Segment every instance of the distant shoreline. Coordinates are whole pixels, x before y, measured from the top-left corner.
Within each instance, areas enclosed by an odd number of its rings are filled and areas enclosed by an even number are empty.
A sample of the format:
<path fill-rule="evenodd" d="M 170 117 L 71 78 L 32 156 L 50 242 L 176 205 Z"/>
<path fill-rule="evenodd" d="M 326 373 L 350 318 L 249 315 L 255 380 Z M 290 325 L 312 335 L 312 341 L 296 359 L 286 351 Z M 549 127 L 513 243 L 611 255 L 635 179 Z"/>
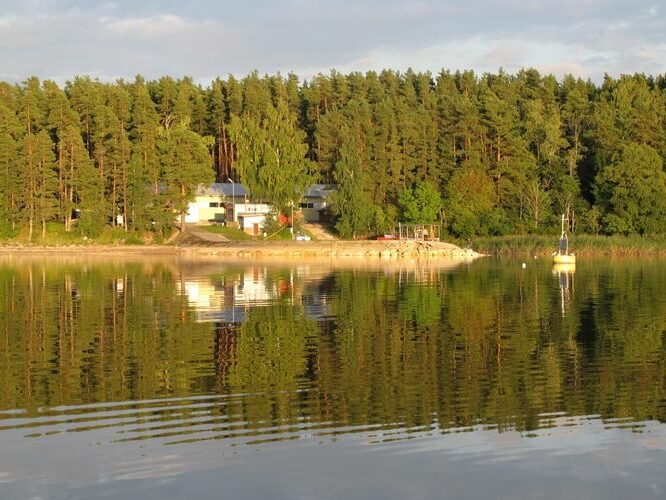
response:
<path fill-rule="evenodd" d="M 155 245 L 111 244 L 49 245 L 0 243 L 0 255 L 41 254 L 58 254 L 112 256 L 133 255 L 155 256 L 160 255 L 204 257 L 257 258 L 340 257 L 354 259 L 372 258 L 376 259 L 434 258 L 474 259 L 485 255 L 504 256 L 549 256 L 557 247 L 558 239 L 557 235 L 527 235 L 518 236 L 478 237 L 470 240 L 469 244 L 474 250 L 464 249 L 451 243 L 397 240 L 393 241 L 362 240 L 354 241 L 343 240 L 327 241 L 323 240 L 307 241 L 266 241 L 256 240 L 213 242 L 190 238 L 185 242 Z M 570 252 L 580 256 L 666 256 L 666 236 L 610 236 L 573 234 L 570 238 Z"/>

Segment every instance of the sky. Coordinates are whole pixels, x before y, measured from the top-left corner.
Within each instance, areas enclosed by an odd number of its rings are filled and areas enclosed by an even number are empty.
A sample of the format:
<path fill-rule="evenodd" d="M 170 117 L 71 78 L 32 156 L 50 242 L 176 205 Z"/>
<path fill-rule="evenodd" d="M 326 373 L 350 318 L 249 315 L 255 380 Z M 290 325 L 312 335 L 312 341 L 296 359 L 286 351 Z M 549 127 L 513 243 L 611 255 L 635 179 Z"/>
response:
<path fill-rule="evenodd" d="M 500 67 L 512 74 L 527 66 L 559 77 L 568 73 L 599 82 L 605 73 L 615 76 L 625 73 L 641 72 L 654 75 L 666 73 L 666 2 L 662 0 L 431 0 L 414 1 L 380 0 L 191 0 L 187 1 L 165 0 L 0 0 L 0 80 L 17 82 L 34 75 L 63 82 L 77 75 L 90 75 L 106 81 L 143 75 L 150 79 L 166 75 L 177 77 L 187 75 L 204 84 L 217 76 L 232 74 L 241 77 L 254 70 L 269 74 L 294 72 L 304 79 L 333 68 L 343 72 L 390 69 L 438 72 L 442 69 L 496 72 Z"/>

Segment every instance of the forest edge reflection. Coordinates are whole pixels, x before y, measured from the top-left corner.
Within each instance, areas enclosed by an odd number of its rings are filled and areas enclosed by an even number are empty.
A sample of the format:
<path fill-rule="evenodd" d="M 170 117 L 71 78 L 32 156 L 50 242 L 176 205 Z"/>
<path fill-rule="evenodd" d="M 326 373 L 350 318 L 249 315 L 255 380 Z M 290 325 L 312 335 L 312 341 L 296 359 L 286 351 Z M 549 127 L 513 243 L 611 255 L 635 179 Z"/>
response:
<path fill-rule="evenodd" d="M 490 259 L 452 269 L 423 267 L 362 270 L 303 265 L 293 267 L 166 261 L 119 262 L 111 263 L 30 259 L 0 264 L 0 299 L 3 305 L 0 374 L 6 382 L 0 390 L 0 426 L 11 429 L 19 409 L 27 420 L 51 415 L 53 408 L 105 403 L 225 395 L 224 403 L 177 409 L 178 427 L 169 428 L 169 399 L 164 404 L 168 412 L 153 415 L 161 430 L 139 428 L 132 433 L 138 439 L 169 435 L 169 442 L 235 435 L 234 427 L 262 435 L 285 435 L 285 429 L 303 430 L 305 424 L 326 431 L 374 427 L 401 428 L 407 431 L 472 429 L 479 425 L 531 434 L 542 427 L 593 415 L 638 430 L 647 420 L 665 421 L 664 331 L 666 316 L 662 291 L 666 278 L 663 261 L 596 261 L 580 267 L 576 275 L 558 272 L 539 262 L 523 270 L 515 262 Z M 205 436 L 196 425 L 209 421 Z M 142 417 L 130 414 L 137 424 Z"/>

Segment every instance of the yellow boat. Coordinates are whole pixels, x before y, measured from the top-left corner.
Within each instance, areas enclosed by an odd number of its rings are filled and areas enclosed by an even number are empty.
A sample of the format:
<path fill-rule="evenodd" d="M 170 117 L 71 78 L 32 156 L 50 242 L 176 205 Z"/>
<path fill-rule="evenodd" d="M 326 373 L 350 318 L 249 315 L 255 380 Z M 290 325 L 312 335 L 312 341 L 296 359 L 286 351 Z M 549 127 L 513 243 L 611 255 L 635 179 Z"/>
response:
<path fill-rule="evenodd" d="M 570 265 L 576 263 L 576 258 L 574 254 L 558 254 L 556 253 L 553 257 L 553 264 L 558 265 Z"/>
<path fill-rule="evenodd" d="M 569 253 L 568 242 L 568 238 L 565 227 L 565 220 L 568 224 L 569 219 L 562 213 L 561 230 L 561 236 L 558 250 L 553 253 L 553 264 L 557 265 L 560 264 L 576 264 L 576 258 L 573 253 Z"/>

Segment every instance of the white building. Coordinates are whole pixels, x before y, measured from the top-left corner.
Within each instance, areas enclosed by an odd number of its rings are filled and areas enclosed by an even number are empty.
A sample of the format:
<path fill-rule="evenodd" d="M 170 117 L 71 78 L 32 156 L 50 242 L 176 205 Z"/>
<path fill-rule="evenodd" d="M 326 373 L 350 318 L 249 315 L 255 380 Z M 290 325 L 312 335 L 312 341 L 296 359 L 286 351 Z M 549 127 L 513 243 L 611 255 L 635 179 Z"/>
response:
<path fill-rule="evenodd" d="M 323 222 L 329 220 L 331 216 L 330 207 L 330 202 L 329 197 L 335 190 L 335 186 L 324 184 L 315 184 L 307 189 L 300 204 L 300 208 L 303 214 L 303 219 L 307 222 Z"/>
<path fill-rule="evenodd" d="M 249 193 L 243 185 L 238 183 L 216 183 L 209 186 L 199 186 L 195 196 L 195 200 L 188 205 L 188 210 L 184 221 L 191 224 L 238 223 L 239 227 L 250 234 L 258 235 L 265 220 L 265 216 L 271 211 L 271 205 L 264 203 L 250 203 Z"/>
<path fill-rule="evenodd" d="M 237 223 L 240 228 L 249 234 L 256 236 L 261 235 L 267 214 L 274 210 L 270 204 L 252 199 L 250 193 L 241 183 L 216 183 L 209 186 L 199 186 L 196 193 L 195 200 L 189 204 L 185 222 L 191 224 Z M 335 191 L 333 186 L 322 184 L 316 184 L 307 189 L 300 204 L 300 209 L 303 215 L 303 219 L 308 222 L 326 221 L 330 216 L 330 205 L 329 196 Z"/>

